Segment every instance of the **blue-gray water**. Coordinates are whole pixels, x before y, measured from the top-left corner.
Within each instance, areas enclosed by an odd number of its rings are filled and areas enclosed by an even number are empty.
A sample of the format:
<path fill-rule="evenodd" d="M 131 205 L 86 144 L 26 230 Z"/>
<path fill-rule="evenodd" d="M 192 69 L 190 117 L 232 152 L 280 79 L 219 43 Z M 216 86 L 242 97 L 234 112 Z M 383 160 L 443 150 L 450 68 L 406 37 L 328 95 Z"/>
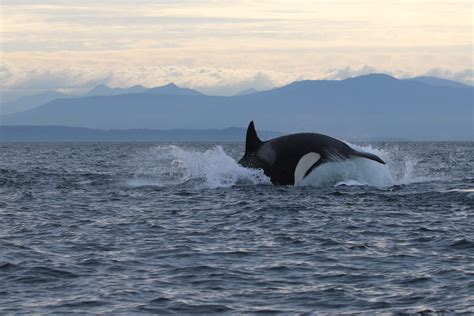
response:
<path fill-rule="evenodd" d="M 321 166 L 299 187 L 273 187 L 261 173 L 240 168 L 235 162 L 242 152 L 242 144 L 0 144 L 0 314 L 25 312 L 46 313 L 116 313 L 314 312 L 340 313 L 349 312 L 474 312 L 474 143 L 373 143 L 362 149 L 376 153 L 388 162 L 388 167 L 363 159 Z"/>

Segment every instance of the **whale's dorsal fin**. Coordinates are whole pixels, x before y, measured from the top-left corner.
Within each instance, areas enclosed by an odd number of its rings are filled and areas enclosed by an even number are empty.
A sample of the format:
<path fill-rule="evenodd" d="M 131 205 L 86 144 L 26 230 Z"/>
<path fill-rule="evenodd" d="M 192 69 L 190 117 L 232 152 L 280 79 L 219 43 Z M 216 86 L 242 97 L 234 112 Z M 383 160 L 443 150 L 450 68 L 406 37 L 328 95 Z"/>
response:
<path fill-rule="evenodd" d="M 246 140 L 245 153 L 249 153 L 257 151 L 260 146 L 261 146 L 262 142 L 257 135 L 253 121 L 251 121 L 248 126 L 246 136 Z"/>

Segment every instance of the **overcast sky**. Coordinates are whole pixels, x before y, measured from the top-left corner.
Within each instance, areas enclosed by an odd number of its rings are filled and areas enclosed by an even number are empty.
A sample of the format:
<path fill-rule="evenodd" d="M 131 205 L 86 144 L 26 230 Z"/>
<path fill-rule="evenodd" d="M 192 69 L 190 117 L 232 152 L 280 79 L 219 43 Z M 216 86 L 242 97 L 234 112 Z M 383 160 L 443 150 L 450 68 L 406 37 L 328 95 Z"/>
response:
<path fill-rule="evenodd" d="M 139 84 L 151 87 L 171 82 L 212 93 L 227 94 L 250 87 L 264 89 L 301 79 L 340 78 L 371 72 L 384 72 L 401 77 L 430 74 L 473 84 L 473 9 L 471 0 L 435 1 L 420 0 L 314 1 L 248 1 L 244 0 L 194 1 L 121 0 L 107 1 L 44 0 L 40 1 L 1 0 L 1 40 L 0 82 L 2 91 L 39 91 L 47 89 L 74 91 L 89 88 L 100 83 L 123 87 Z"/>

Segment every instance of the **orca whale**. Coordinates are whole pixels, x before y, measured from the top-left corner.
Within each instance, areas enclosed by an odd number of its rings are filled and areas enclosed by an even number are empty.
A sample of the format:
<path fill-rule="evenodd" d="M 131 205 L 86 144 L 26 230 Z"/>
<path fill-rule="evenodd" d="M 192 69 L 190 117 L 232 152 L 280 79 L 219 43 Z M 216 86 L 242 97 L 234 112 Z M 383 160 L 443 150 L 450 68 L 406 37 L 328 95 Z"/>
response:
<path fill-rule="evenodd" d="M 300 182 L 316 168 L 323 163 L 334 161 L 339 161 L 356 157 L 361 157 L 376 161 L 377 163 L 386 164 L 383 160 L 376 155 L 364 152 L 356 151 L 342 141 L 336 139 L 325 135 L 313 133 L 301 133 L 288 135 L 279 137 L 265 141 L 261 141 L 257 135 L 253 120 L 249 124 L 246 135 L 245 153 L 243 157 L 239 160 L 239 164 L 246 168 L 263 169 L 264 173 L 269 177 L 272 183 L 280 185 L 294 185 Z"/>

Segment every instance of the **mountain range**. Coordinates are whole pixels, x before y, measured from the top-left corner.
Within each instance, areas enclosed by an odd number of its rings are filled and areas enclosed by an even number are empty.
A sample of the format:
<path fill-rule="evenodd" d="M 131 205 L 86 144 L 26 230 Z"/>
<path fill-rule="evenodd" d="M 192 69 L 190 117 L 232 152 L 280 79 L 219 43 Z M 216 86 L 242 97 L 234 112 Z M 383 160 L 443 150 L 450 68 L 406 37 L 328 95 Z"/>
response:
<path fill-rule="evenodd" d="M 141 85 L 137 85 L 127 88 L 112 88 L 104 84 L 100 84 L 84 94 L 71 94 L 50 90 L 40 93 L 21 97 L 17 99 L 5 101 L 0 99 L 0 115 L 5 115 L 32 109 L 39 106 L 60 98 L 68 98 L 90 96 L 108 96 L 124 94 L 143 93 L 147 91 L 158 94 L 193 94 L 197 95 L 202 93 L 195 90 L 185 88 L 181 88 L 171 83 L 163 86 L 152 88 L 148 88 Z M 441 86 L 460 87 L 467 88 L 471 86 L 455 81 L 429 76 L 422 76 L 403 80 L 417 81 L 434 86 Z M 236 93 L 235 96 L 252 94 L 260 91 L 253 88 L 249 88 Z"/>
<path fill-rule="evenodd" d="M 383 74 L 373 74 L 342 80 L 311 80 L 299 81 L 276 89 L 227 97 L 205 95 L 195 90 L 179 87 L 173 84 L 155 88 L 136 86 L 126 89 L 98 86 L 85 96 L 56 99 L 30 110 L 1 116 L 1 125 L 59 125 L 103 129 L 221 129 L 231 126 L 246 126 L 250 120 L 255 120 L 258 128 L 287 132 L 314 131 L 348 138 L 383 138 L 467 140 L 473 140 L 473 87 L 447 80 L 433 77 L 421 77 L 409 79 L 399 79 Z"/>

